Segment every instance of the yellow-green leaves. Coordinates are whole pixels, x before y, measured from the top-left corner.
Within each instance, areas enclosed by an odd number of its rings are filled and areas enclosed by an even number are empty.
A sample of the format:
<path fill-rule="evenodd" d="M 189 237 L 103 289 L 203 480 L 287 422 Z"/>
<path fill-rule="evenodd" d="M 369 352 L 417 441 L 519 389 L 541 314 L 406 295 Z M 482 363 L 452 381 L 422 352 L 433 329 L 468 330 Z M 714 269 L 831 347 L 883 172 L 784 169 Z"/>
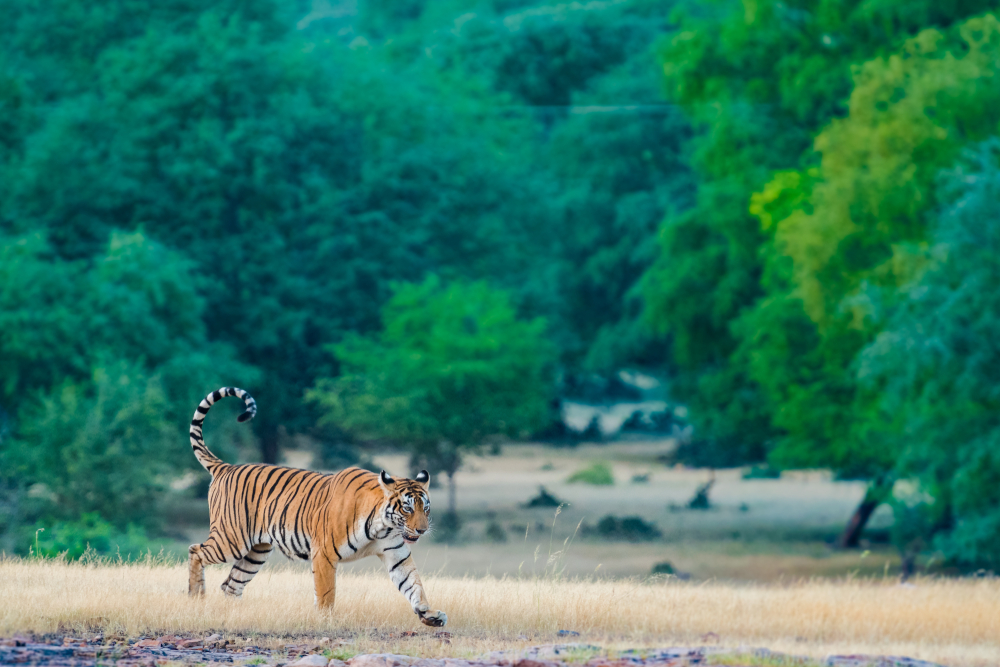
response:
<path fill-rule="evenodd" d="M 806 172 L 789 171 L 777 172 L 772 180 L 767 183 L 762 191 L 752 194 L 748 212 L 760 219 L 762 231 L 770 232 L 777 221 L 782 220 L 808 201 L 812 183 L 818 175 L 818 170 L 812 168 Z"/>
<path fill-rule="evenodd" d="M 936 30 L 926 30 L 910 40 L 893 56 L 873 59 L 856 68 L 847 117 L 833 121 L 815 140 L 815 150 L 823 156 L 814 182 L 813 174 L 781 172 L 751 199 L 750 210 L 767 230 L 774 226 L 776 250 L 794 260 L 793 281 L 808 315 L 823 329 L 847 310 L 856 326 L 862 328 L 869 312 L 863 299 L 854 298 L 865 285 L 894 288 L 913 278 L 922 256 L 907 249 L 907 244 L 921 242 L 925 234 L 925 213 L 935 204 L 935 174 L 953 161 L 963 145 L 986 129 L 995 129 L 1000 109 L 985 103 L 997 94 L 989 91 L 1000 63 L 1000 22 L 991 14 L 964 22 L 957 43 Z"/>

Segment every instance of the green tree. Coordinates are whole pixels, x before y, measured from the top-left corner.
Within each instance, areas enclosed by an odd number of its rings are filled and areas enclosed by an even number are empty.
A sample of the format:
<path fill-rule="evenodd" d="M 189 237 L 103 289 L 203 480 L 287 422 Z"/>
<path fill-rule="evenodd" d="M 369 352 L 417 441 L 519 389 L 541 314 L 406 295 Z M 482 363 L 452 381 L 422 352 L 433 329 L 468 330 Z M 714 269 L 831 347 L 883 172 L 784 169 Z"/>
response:
<path fill-rule="evenodd" d="M 642 296 L 636 282 L 656 256 L 656 230 L 666 211 L 677 212 L 690 206 L 692 186 L 684 147 L 691 131 L 679 108 L 664 103 L 655 43 L 670 30 L 668 18 L 675 4 L 646 1 L 595 5 L 563 4 L 551 6 L 520 0 L 499 0 L 470 6 L 462 2 L 425 4 L 418 19 L 382 49 L 394 67 L 417 72 L 438 83 L 441 97 L 489 100 L 480 110 L 486 128 L 520 118 L 530 131 L 519 133 L 523 145 L 513 156 L 529 168 L 517 174 L 522 184 L 535 186 L 534 216 L 550 233 L 533 235 L 532 241 L 547 248 L 529 275 L 533 283 L 545 286 L 532 291 L 532 312 L 545 313 L 571 387 L 579 373 L 613 373 L 625 364 L 659 365 L 664 349 L 641 322 Z M 501 285 L 516 295 L 522 290 L 506 282 Z M 387 14 L 374 6 L 365 11 Z"/>
<path fill-rule="evenodd" d="M 921 550 L 938 549 L 952 562 L 966 568 L 994 568 L 1000 566 L 1000 406 L 996 390 L 996 372 L 1000 362 L 995 343 L 1000 332 L 1000 302 L 995 289 L 1000 274 L 1000 142 L 995 136 L 969 150 L 956 169 L 946 172 L 941 183 L 946 207 L 930 228 L 927 271 L 903 292 L 904 298 L 892 312 L 885 330 L 861 354 L 860 381 L 878 390 L 880 398 L 868 421 L 883 439 L 898 442 L 897 476 L 912 483 L 897 489 L 892 500 L 897 518 L 899 546 L 910 561 Z"/>
<path fill-rule="evenodd" d="M 90 260 L 61 260 L 42 235 L 0 239 L 0 376 L 0 405 L 12 415 L 31 403 L 36 395 L 66 382 L 89 381 L 94 368 L 116 359 L 138 363 L 161 374 L 170 394 L 170 417 L 178 420 L 179 433 L 184 432 L 185 415 L 210 386 L 253 372 L 233 359 L 232 347 L 209 341 L 203 319 L 205 302 L 198 294 L 199 281 L 190 262 L 140 233 L 112 233 L 102 254 Z"/>
<path fill-rule="evenodd" d="M 452 283 L 446 286 L 433 276 L 420 284 L 400 285 L 383 309 L 383 331 L 367 337 L 354 335 L 332 348 L 345 372 L 338 378 L 321 380 L 308 396 L 323 410 L 322 420 L 369 438 L 383 438 L 409 449 L 414 459 L 429 464 L 433 473 L 445 473 L 449 479 L 448 513 L 456 513 L 454 475 L 460 466 L 462 451 L 480 447 L 489 436 L 525 437 L 546 422 L 553 389 L 551 374 L 552 350 L 544 335 L 545 320 L 519 320 L 507 294 L 482 283 Z"/>
<path fill-rule="evenodd" d="M 552 203 L 560 227 L 566 230 L 558 252 L 564 267 L 561 281 L 565 324 L 573 339 L 560 341 L 566 366 L 613 374 L 625 364 L 660 365 L 664 360 L 662 342 L 650 335 L 641 318 L 643 304 L 638 281 L 657 255 L 657 231 L 664 216 L 691 206 L 693 181 L 684 146 L 690 135 L 690 126 L 676 106 L 664 104 L 652 50 L 648 48 L 617 68 L 591 81 L 586 89 L 573 93 L 574 108 L 565 120 L 555 126 L 542 154 L 557 178 L 558 192 Z"/>
<path fill-rule="evenodd" d="M 854 544 L 869 515 L 888 495 L 903 441 L 875 435 L 864 417 L 879 394 L 864 390 L 855 380 L 854 359 L 884 325 L 884 312 L 894 304 L 900 288 L 912 282 L 928 262 L 918 245 L 927 241 L 928 213 L 938 205 L 936 174 L 953 161 L 963 145 L 996 131 L 998 94 L 990 84 L 1000 65 L 1000 33 L 995 17 L 988 15 L 966 21 L 951 34 L 929 29 L 906 43 L 898 54 L 869 61 L 858 68 L 848 116 L 830 124 L 816 139 L 816 151 L 823 156 L 817 168 L 795 173 L 781 173 L 753 198 L 752 211 L 760 217 L 764 231 L 774 235 L 766 277 L 770 294 L 741 324 L 749 331 L 743 351 L 751 361 L 753 375 L 775 406 L 773 423 L 782 430 L 769 457 L 775 465 L 789 467 L 829 467 L 842 476 L 873 480 L 869 492 L 841 541 L 846 547 Z"/>
<path fill-rule="evenodd" d="M 94 512 L 121 525 L 131 522 L 149 522 L 153 510 L 169 479 L 166 473 L 177 468 L 172 462 L 181 456 L 177 426 L 168 420 L 167 398 L 162 383 L 127 364 L 115 364 L 111 367 L 96 369 L 92 382 L 60 385 L 36 406 L 22 412 L 18 446 L 37 482 L 43 485 L 51 501 L 50 510 L 56 518 L 74 519 L 87 512 Z"/>
<path fill-rule="evenodd" d="M 202 318 L 204 307 L 190 263 L 140 234 L 114 233 L 104 253 L 93 260 L 61 260 L 41 235 L 0 239 L 0 461 L 0 500 L 9 508 L 0 527 L 6 547 L 21 548 L 26 544 L 18 532 L 25 524 L 42 518 L 75 519 L 80 512 L 96 512 L 122 529 L 130 520 L 156 526 L 154 507 L 171 475 L 198 467 L 183 444 L 191 411 L 207 390 L 241 378 L 253 380 L 255 371 L 234 360 L 232 348 L 208 341 Z M 226 430 L 219 444 L 232 455 L 243 434 Z M 28 497 L 25 492 L 35 484 L 48 491 Z"/>
<path fill-rule="evenodd" d="M 663 50 L 668 97 L 685 108 L 699 132 L 692 146 L 698 183 L 695 207 L 668 218 L 662 229 L 660 255 L 644 279 L 647 319 L 655 330 L 669 337 L 672 352 L 675 395 L 689 403 L 698 436 L 690 455 L 701 460 L 732 463 L 763 458 L 783 429 L 772 422 L 782 407 L 773 404 L 755 376 L 744 342 L 767 330 L 738 322 L 765 294 L 764 260 L 771 237 L 749 211 L 751 195 L 762 190 L 775 172 L 812 166 L 816 158 L 810 149 L 813 136 L 836 116 L 846 112 L 853 64 L 895 51 L 902 41 L 928 26 L 946 26 L 990 7 L 990 2 L 863 2 L 859 0 L 745 0 L 734 8 L 728 3 L 692 6 L 677 16 L 681 24 Z M 806 349 L 810 343 L 800 340 L 793 347 Z"/>
<path fill-rule="evenodd" d="M 393 280 L 418 280 L 429 270 L 475 278 L 494 276 L 529 302 L 545 281 L 526 279 L 550 226 L 541 223 L 536 202 L 544 199 L 506 152 L 518 136 L 501 137 L 512 125 L 496 122 L 485 132 L 464 108 L 429 107 L 420 80 L 402 87 L 376 54 L 312 42 L 249 11 L 231 12 L 224 3 L 208 6 L 179 31 L 170 21 L 152 21 L 145 30 L 117 37 L 92 56 L 98 62 L 85 88 L 67 88 L 33 136 L 2 204 L 6 226 L 15 234 L 45 228 L 55 254 L 68 260 L 94 257 L 114 229 L 138 230 L 189 257 L 204 278 L 197 290 L 207 307 L 200 313 L 210 339 L 229 342 L 241 360 L 263 372 L 260 388 L 253 390 L 263 409 L 255 423 L 265 461 L 276 461 L 279 432 L 311 429 L 317 416 L 301 398 L 316 377 L 336 375 L 338 367 L 322 350 L 347 332 L 373 330 Z"/>

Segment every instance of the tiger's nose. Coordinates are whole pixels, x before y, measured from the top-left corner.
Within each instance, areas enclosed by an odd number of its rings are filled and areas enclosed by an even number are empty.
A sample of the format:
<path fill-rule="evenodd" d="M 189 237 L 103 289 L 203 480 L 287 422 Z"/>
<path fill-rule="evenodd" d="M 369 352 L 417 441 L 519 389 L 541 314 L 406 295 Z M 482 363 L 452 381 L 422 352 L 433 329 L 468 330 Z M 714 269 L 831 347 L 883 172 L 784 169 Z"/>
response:
<path fill-rule="evenodd" d="M 427 529 L 416 529 L 416 531 L 415 531 L 418 535 L 422 535 L 427 532 Z"/>

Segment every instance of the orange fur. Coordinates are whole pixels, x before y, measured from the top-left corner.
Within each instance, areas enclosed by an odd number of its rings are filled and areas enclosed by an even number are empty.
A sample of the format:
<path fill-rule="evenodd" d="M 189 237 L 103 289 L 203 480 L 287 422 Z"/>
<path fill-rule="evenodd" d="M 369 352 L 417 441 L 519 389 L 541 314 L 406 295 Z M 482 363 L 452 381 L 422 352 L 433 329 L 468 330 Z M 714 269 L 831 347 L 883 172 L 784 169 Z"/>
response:
<path fill-rule="evenodd" d="M 275 547 L 289 558 L 312 561 L 317 606 L 328 609 L 334 605 L 337 564 L 372 555 L 381 558 L 392 580 L 424 624 L 441 627 L 448 621 L 444 612 L 430 609 L 409 548 L 429 527 L 428 475 L 424 470 L 414 479 L 393 479 L 383 471 L 379 474 L 353 467 L 333 474 L 262 464 L 230 465 L 219 460 L 205 447 L 200 428 L 211 404 L 226 396 L 242 397 L 248 408 L 241 421 L 256 413 L 254 400 L 242 389 L 224 388 L 209 395 L 199 406 L 191 425 L 191 444 L 197 458 L 214 477 L 209 491 L 210 533 L 205 542 L 190 546 L 189 594 L 204 594 L 204 565 L 236 561 L 221 590 L 238 598 Z"/>

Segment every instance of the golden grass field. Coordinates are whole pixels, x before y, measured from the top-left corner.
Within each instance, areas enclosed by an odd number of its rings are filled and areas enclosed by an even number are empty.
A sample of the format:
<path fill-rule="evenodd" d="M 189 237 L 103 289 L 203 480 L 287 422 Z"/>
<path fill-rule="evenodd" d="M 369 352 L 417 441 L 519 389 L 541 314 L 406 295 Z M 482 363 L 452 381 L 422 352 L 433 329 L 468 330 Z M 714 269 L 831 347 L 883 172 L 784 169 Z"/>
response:
<path fill-rule="evenodd" d="M 0 561 L 0 634 L 103 631 L 136 637 L 144 634 L 220 632 L 237 642 L 277 646 L 295 636 L 353 639 L 350 651 L 407 653 L 412 655 L 470 657 L 486 652 L 554 642 L 559 629 L 579 631 L 579 641 L 615 648 L 690 646 L 711 642 L 730 647 L 758 647 L 819 658 L 832 654 L 899 654 L 953 666 L 985 667 L 1000 664 L 1000 579 L 919 579 L 905 586 L 890 578 L 788 581 L 778 584 L 689 583 L 672 580 L 591 580 L 544 577 L 461 578 L 424 574 L 431 604 L 448 612 L 451 644 L 444 644 L 419 622 L 383 573 L 346 573 L 339 578 L 336 608 L 329 615 L 313 608 L 310 576 L 307 569 L 284 564 L 268 565 L 247 589 L 243 600 L 228 600 L 217 590 L 226 570 L 214 566 L 207 571 L 208 595 L 195 601 L 186 597 L 186 566 L 152 561 L 127 564 L 7 559 Z M 398 638 L 399 631 L 418 631 L 415 638 Z"/>

